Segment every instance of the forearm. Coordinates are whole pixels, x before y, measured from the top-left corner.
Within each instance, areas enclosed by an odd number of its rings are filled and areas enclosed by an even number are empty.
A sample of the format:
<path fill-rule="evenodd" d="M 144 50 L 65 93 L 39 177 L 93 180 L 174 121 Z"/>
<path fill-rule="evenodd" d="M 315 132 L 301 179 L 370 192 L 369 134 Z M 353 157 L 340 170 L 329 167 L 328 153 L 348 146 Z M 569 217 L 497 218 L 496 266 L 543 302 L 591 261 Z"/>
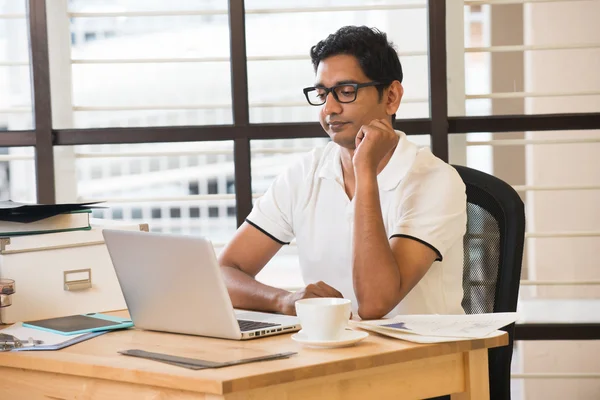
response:
<path fill-rule="evenodd" d="M 251 276 L 235 267 L 222 266 L 221 269 L 233 306 L 238 308 L 269 312 L 282 312 L 284 297 L 290 293 L 288 291 L 272 287 L 259 282 Z"/>
<path fill-rule="evenodd" d="M 353 248 L 353 283 L 358 302 L 358 312 L 362 319 L 381 318 L 398 304 L 401 284 L 400 273 L 390 246 L 383 222 L 377 180 L 375 171 L 356 174 L 356 181 Z"/>

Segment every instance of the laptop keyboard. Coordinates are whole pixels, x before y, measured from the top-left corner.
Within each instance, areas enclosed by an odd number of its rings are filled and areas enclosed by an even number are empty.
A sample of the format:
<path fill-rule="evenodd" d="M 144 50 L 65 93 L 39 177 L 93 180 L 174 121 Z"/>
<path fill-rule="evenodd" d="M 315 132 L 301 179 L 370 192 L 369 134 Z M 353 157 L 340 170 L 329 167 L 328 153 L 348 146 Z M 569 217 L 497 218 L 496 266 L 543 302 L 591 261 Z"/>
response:
<path fill-rule="evenodd" d="M 244 320 L 238 320 L 239 325 L 242 332 L 245 332 L 260 329 L 273 327 L 278 326 L 280 326 L 280 324 L 267 323 L 263 322 L 252 321 Z"/>

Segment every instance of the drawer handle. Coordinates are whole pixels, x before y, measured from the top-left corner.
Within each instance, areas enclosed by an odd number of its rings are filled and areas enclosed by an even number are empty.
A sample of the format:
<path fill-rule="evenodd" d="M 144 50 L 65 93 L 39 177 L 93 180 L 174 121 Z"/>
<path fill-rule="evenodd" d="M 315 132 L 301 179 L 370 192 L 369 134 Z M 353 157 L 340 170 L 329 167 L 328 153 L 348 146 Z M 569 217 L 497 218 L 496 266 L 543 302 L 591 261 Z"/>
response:
<path fill-rule="evenodd" d="M 64 291 L 75 291 L 84 290 L 92 287 L 92 276 L 91 269 L 89 268 L 87 269 L 71 270 L 63 272 L 64 276 Z M 68 275 L 77 274 L 87 274 L 87 278 L 81 279 L 76 279 L 70 280 Z"/>

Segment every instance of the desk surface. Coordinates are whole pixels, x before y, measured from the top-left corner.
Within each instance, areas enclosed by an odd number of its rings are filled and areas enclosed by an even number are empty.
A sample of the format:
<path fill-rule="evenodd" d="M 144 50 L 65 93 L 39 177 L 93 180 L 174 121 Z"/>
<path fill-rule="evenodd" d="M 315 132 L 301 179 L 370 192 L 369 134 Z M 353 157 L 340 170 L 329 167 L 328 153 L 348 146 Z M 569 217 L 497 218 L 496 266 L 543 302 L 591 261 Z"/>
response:
<path fill-rule="evenodd" d="M 112 332 L 58 351 L 41 352 L 14 352 L 0 353 L 0 367 L 99 379 L 173 389 L 214 394 L 226 394 L 306 379 L 314 378 L 435 357 L 506 345 L 509 341 L 506 334 L 497 337 L 438 344 L 416 344 L 372 334 L 356 346 L 326 350 L 308 348 L 294 342 L 288 334 L 246 341 L 234 341 L 129 329 Z M 262 362 L 219 369 L 191 370 L 158 362 L 121 355 L 116 352 L 126 349 L 137 349 L 174 355 L 218 361 L 225 361 L 290 351 L 299 353 L 288 359 Z"/>

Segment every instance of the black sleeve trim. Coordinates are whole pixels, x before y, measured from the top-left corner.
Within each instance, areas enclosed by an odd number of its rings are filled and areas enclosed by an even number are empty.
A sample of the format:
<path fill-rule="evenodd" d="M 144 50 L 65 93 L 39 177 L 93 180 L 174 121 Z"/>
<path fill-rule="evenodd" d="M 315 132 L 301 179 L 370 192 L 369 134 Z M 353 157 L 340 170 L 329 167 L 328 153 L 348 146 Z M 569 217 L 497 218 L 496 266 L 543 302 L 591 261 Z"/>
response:
<path fill-rule="evenodd" d="M 437 255 L 437 257 L 435 261 L 440 261 L 440 263 L 443 259 L 443 258 L 439 250 L 438 250 L 432 245 L 420 239 L 413 236 L 402 234 L 395 234 L 390 237 L 390 240 L 391 239 L 395 237 L 399 237 L 408 238 L 416 241 L 420 243 L 425 245 L 434 251 Z"/>
<path fill-rule="evenodd" d="M 248 219 L 246 217 L 245 221 L 249 224 L 257 229 L 266 235 L 273 240 L 280 244 L 284 245 L 288 245 L 291 243 L 289 242 L 284 242 L 278 239 L 260 227 Z"/>

